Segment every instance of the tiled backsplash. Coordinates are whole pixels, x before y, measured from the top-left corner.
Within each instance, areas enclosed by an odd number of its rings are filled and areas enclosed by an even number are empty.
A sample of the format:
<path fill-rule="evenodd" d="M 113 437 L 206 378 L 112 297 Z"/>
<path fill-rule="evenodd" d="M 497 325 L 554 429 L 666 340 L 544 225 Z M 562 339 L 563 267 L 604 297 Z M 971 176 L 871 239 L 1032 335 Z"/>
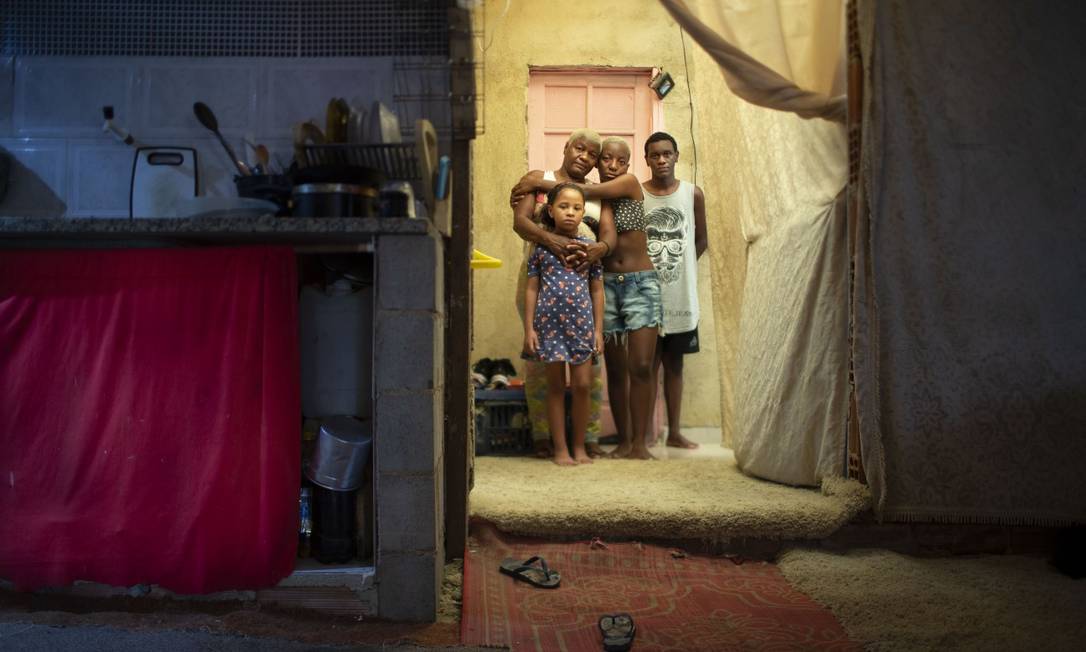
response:
<path fill-rule="evenodd" d="M 328 100 L 342 96 L 353 106 L 368 108 L 378 100 L 398 113 L 405 138 L 411 139 L 414 118 L 429 117 L 441 135 L 448 128 L 447 74 L 440 66 L 422 66 L 407 73 L 401 70 L 405 58 L 381 57 L 290 59 L 278 58 L 0 57 L 0 146 L 14 158 L 7 196 L 0 203 L 0 215 L 127 217 L 134 150 L 102 131 L 102 106 L 114 106 L 115 122 L 130 131 L 140 145 L 196 147 L 201 196 L 234 196 L 234 169 L 219 142 L 193 117 L 192 104 L 201 100 L 215 112 L 221 131 L 241 158 L 255 159 L 242 139 L 267 145 L 273 158 L 288 166 L 292 158 L 291 128 L 295 123 L 310 120 L 323 127 Z"/>

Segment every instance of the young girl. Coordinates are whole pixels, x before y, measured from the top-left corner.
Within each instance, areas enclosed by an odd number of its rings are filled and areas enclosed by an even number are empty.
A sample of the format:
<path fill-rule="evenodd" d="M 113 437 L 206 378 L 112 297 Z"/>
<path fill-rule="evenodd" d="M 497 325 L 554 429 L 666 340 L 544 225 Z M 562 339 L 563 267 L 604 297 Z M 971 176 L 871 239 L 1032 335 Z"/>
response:
<path fill-rule="evenodd" d="M 589 395 L 592 383 L 592 361 L 603 345 L 603 319 L 604 297 L 601 265 L 597 263 L 581 273 L 567 266 L 548 248 L 536 245 L 528 257 L 524 349 L 526 358 L 546 363 L 547 394 L 547 418 L 553 445 L 554 463 L 564 466 L 593 462 L 585 450 L 585 437 L 589 411 Z M 544 224 L 556 233 L 574 239 L 584 239 L 576 233 L 584 215 L 584 193 L 573 183 L 560 183 L 548 192 Z M 573 398 L 572 411 L 573 446 L 572 457 L 566 441 L 565 424 L 565 392 L 567 363 L 569 367 Z"/>

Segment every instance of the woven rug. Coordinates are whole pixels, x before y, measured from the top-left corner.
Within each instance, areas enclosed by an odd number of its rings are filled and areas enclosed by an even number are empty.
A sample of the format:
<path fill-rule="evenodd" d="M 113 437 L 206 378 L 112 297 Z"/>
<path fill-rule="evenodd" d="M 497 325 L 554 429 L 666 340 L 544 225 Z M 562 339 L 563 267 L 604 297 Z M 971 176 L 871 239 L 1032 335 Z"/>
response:
<path fill-rule="evenodd" d="M 631 613 L 638 628 L 633 649 L 641 652 L 675 650 L 860 650 L 830 612 L 793 588 L 773 564 L 690 555 L 678 557 L 674 549 L 636 543 L 557 543 L 502 534 L 490 524 L 473 520 L 465 559 L 461 632 L 463 645 L 499 646 L 519 650 L 599 651 L 603 644 L 596 622 L 603 613 Z M 558 589 L 537 589 L 502 574 L 497 569 L 504 558 L 526 559 L 541 554 L 563 577 Z"/>

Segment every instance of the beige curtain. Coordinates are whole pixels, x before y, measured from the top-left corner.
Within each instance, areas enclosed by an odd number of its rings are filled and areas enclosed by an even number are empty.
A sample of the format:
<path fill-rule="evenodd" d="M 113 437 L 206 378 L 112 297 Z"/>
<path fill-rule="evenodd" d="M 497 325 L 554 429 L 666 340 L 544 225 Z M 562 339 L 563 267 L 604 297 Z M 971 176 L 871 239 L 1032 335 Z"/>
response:
<path fill-rule="evenodd" d="M 1054 525 L 1086 522 L 1086 301 L 1082 301 L 1086 272 L 1082 133 L 1086 130 L 1086 86 L 1068 81 L 1063 63 L 1081 60 L 1086 18 L 1076 2 L 866 0 L 857 4 L 865 78 L 862 193 L 870 212 L 858 219 L 854 361 L 863 460 L 879 517 L 889 520 Z"/>
<path fill-rule="evenodd" d="M 847 391 L 847 256 L 843 191 L 847 178 L 847 150 L 844 129 L 844 1 L 729 0 L 701 3 L 660 0 L 682 27 L 720 66 L 728 87 L 745 101 L 734 106 L 735 129 L 707 154 L 728 161 L 711 192 L 727 192 L 732 213 L 713 217 L 738 221 L 748 251 L 737 342 L 720 341 L 721 351 L 737 348 L 734 369 L 723 369 L 722 411 L 739 466 L 751 475 L 794 485 L 817 485 L 823 477 L 844 474 Z M 714 315 L 718 324 L 734 322 L 734 316 L 720 314 L 718 308 L 736 303 L 718 295 L 717 264 L 714 260 Z M 709 227 L 711 256 L 729 250 L 728 230 Z M 709 99 L 729 108 L 727 98 Z M 730 334 L 719 331 L 719 340 L 727 340 Z"/>

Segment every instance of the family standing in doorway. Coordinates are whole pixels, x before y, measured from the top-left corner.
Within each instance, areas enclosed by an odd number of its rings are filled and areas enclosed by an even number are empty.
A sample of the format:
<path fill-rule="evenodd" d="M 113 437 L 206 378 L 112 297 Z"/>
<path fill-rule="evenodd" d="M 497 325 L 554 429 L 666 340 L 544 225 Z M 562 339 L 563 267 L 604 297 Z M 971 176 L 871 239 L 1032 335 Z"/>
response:
<path fill-rule="evenodd" d="M 657 372 L 663 366 L 668 420 L 667 446 L 690 448 L 697 446 L 681 434 L 682 355 L 698 351 L 697 324 L 696 260 L 706 249 L 704 197 L 700 189 L 673 176 L 679 150 L 672 136 L 657 131 L 645 142 L 645 155 L 653 176 L 642 185 L 630 172 L 631 148 L 622 138 L 610 137 L 601 141 L 595 132 L 583 130 L 573 133 L 565 146 L 562 168 L 551 172 L 529 171 L 512 190 L 515 232 L 534 246 L 529 259 L 566 267 L 564 273 L 588 283 L 601 258 L 603 265 L 603 335 L 610 404 L 620 442 L 610 456 L 652 460 L 649 444 L 655 443 L 649 428 L 655 401 Z M 599 454 L 599 405 L 586 383 L 598 384 L 598 371 L 592 374 L 582 358 L 575 364 L 568 354 L 560 358 L 569 364 L 573 390 L 572 457 L 567 447 L 564 423 L 565 367 L 531 346 L 539 332 L 539 309 L 521 310 L 525 331 L 525 356 L 529 367 L 547 365 L 546 371 L 526 369 L 525 387 L 537 453 L 563 465 L 587 462 Z M 574 187 L 581 192 L 583 222 L 595 231 L 590 237 L 542 218 L 555 215 L 555 187 L 571 199 Z M 530 288 L 542 282 L 529 265 L 517 298 L 530 306 L 540 303 L 540 296 Z M 584 177 L 595 166 L 602 182 L 593 184 Z M 599 329 L 598 317 L 591 326 Z"/>

